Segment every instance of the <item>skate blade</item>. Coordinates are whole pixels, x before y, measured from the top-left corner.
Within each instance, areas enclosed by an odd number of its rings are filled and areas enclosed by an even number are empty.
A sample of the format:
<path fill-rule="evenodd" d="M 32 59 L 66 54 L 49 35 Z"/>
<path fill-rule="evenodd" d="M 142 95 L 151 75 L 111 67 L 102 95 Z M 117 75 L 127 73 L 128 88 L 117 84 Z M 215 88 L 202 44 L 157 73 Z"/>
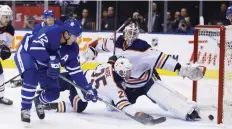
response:
<path fill-rule="evenodd" d="M 32 128 L 31 123 L 26 122 L 22 122 L 22 126 L 25 128 L 31 128 L 31 126 Z"/>

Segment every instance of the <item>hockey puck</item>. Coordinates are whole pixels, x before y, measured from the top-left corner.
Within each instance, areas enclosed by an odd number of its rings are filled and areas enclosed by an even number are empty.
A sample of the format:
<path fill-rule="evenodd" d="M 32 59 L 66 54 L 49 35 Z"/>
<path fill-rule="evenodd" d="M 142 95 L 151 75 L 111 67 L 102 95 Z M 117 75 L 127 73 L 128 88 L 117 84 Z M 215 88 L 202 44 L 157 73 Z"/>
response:
<path fill-rule="evenodd" d="M 208 117 L 211 121 L 212 120 L 214 119 L 214 116 L 210 114 Z"/>

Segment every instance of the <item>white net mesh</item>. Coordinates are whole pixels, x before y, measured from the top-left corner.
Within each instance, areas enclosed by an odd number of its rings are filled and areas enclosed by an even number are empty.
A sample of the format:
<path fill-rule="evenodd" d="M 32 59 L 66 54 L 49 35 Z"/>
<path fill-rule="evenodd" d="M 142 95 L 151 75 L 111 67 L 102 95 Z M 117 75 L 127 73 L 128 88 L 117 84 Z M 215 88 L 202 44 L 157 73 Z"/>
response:
<path fill-rule="evenodd" d="M 222 116 L 223 120 L 222 120 L 224 124 L 232 124 L 232 35 L 232 28 L 226 28 L 225 37 L 226 42 L 225 47 L 225 55 L 224 62 L 219 61 L 220 57 L 220 28 L 199 28 L 198 35 L 198 58 L 197 63 L 204 64 L 207 68 L 207 70 L 204 78 L 201 80 L 197 82 L 197 101 L 202 109 L 202 113 L 211 114 L 215 116 L 215 118 L 217 118 L 218 106 L 218 92 L 219 82 L 218 84 L 219 76 L 219 66 L 223 63 L 224 63 L 224 75 L 222 75 L 224 79 L 223 90 L 224 88 L 223 96 L 219 96 L 223 98 L 223 114 Z"/>

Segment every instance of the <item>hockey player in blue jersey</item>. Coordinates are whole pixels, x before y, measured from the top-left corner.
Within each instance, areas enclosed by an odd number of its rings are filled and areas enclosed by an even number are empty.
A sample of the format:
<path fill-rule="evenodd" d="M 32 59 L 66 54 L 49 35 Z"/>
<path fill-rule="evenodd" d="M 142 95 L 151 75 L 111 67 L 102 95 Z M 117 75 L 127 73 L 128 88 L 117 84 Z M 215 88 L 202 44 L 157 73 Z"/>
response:
<path fill-rule="evenodd" d="M 40 23 L 35 25 L 34 29 L 33 30 L 32 34 L 35 34 L 37 32 L 43 27 L 47 25 L 50 26 L 55 24 L 57 25 L 61 25 L 63 24 L 61 20 L 60 22 L 60 20 L 55 18 L 55 15 L 53 11 L 51 10 L 45 10 L 43 13 L 43 21 Z"/>
<path fill-rule="evenodd" d="M 89 91 L 89 94 L 83 93 L 86 100 L 91 100 L 96 103 L 97 99 L 97 93 L 87 81 L 80 68 L 79 55 L 79 48 L 77 43 L 75 42 L 82 32 L 82 29 L 78 21 L 73 19 L 66 20 L 62 26 L 55 25 L 51 26 L 46 26 L 40 29 L 35 35 L 27 34 L 24 37 L 16 53 L 14 58 L 15 62 L 23 80 L 23 86 L 21 92 L 22 97 L 21 106 L 21 121 L 24 122 L 30 123 L 30 111 L 32 104 L 33 98 L 35 105 L 37 114 L 40 119 L 44 119 L 45 115 L 44 110 L 44 104 L 51 102 L 59 98 L 59 85 L 58 78 L 60 71 L 60 64 L 65 67 L 77 85 L 78 85 Z M 44 91 L 34 98 L 35 92 L 39 82 Z"/>

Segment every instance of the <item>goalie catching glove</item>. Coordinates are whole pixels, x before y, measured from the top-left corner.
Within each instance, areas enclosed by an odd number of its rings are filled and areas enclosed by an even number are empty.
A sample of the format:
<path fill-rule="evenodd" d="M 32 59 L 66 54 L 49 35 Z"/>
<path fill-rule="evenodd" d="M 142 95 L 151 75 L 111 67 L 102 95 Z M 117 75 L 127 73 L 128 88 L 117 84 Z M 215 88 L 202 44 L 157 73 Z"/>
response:
<path fill-rule="evenodd" d="M 11 55 L 11 53 L 10 48 L 5 45 L 0 45 L 0 56 L 2 60 L 4 60 L 8 59 Z"/>
<path fill-rule="evenodd" d="M 178 73 L 178 75 L 189 78 L 191 80 L 200 80 L 205 75 L 206 67 L 204 66 L 199 65 L 195 64 L 187 63 L 187 64 L 186 66 L 182 66 L 180 69 Z"/>

